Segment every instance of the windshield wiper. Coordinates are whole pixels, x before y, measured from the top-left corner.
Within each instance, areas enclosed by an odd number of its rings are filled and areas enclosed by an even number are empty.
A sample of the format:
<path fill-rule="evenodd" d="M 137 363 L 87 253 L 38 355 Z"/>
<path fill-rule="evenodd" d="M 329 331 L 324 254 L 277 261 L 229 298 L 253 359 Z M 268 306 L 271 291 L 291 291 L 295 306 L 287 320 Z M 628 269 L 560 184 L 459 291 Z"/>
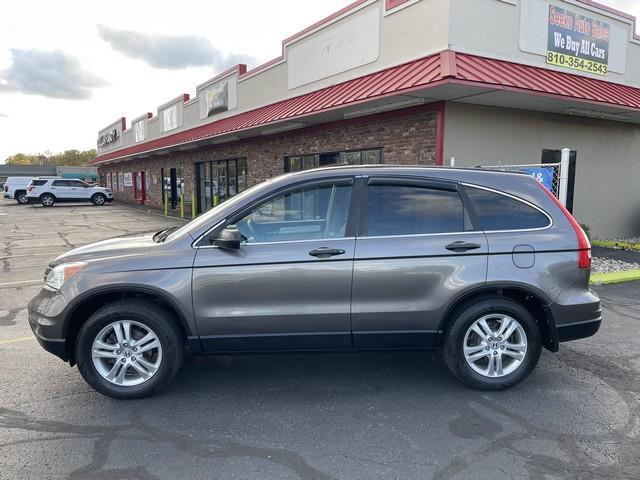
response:
<path fill-rule="evenodd" d="M 168 237 L 168 236 L 179 228 L 178 226 L 174 226 L 166 229 L 159 232 L 154 235 L 153 240 L 157 243 L 161 243 L 165 241 Z"/>

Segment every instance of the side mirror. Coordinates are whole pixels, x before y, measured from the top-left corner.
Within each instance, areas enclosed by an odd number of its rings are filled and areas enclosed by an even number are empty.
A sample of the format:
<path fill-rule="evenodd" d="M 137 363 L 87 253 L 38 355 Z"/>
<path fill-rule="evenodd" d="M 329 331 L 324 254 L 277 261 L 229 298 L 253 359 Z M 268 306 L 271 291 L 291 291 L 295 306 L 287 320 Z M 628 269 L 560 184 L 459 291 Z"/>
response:
<path fill-rule="evenodd" d="M 228 226 L 227 228 L 223 229 L 213 241 L 214 245 L 224 249 L 229 249 L 238 250 L 242 241 L 243 241 L 242 235 L 238 229 L 234 226 Z"/>

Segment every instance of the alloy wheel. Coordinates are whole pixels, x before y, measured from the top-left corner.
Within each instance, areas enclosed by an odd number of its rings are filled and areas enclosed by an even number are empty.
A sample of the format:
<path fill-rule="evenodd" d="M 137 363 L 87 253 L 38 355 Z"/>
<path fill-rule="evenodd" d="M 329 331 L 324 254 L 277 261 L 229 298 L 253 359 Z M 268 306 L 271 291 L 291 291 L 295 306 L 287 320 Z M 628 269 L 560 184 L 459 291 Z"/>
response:
<path fill-rule="evenodd" d="M 150 328 L 139 322 L 131 320 L 120 320 L 111 323 L 102 329 L 94 339 L 92 347 L 92 359 L 94 367 L 103 378 L 112 383 L 119 386 L 132 386 L 139 385 L 149 380 L 158 370 L 162 361 L 162 347 L 158 337 Z"/>
<path fill-rule="evenodd" d="M 527 351 L 527 336 L 521 324 L 514 318 L 504 314 L 490 314 L 477 319 L 468 329 L 465 335 L 463 346 L 464 356 L 467 363 L 475 372 L 485 377 L 496 378 L 503 377 L 512 373 L 521 366 Z"/>

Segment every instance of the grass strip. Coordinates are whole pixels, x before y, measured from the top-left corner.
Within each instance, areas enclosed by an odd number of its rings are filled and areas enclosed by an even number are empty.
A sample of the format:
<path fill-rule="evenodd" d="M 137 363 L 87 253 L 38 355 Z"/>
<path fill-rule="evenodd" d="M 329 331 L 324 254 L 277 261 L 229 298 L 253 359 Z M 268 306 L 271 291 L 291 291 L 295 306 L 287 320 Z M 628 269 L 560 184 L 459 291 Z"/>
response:
<path fill-rule="evenodd" d="M 636 242 L 629 242 L 609 240 L 608 241 L 592 240 L 592 245 L 600 247 L 609 248 L 622 248 L 630 250 L 640 251 L 640 243 Z"/>
<path fill-rule="evenodd" d="M 630 270 L 615 272 L 592 274 L 591 275 L 590 283 L 594 285 L 610 284 L 619 283 L 630 281 L 640 280 L 640 269 L 636 269 L 634 270 Z"/>

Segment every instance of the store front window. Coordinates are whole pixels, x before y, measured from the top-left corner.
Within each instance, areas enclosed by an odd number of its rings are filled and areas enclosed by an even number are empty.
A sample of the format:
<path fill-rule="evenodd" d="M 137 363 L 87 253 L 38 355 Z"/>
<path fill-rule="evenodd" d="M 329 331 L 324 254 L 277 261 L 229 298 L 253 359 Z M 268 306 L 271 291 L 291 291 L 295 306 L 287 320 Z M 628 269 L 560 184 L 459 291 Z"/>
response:
<path fill-rule="evenodd" d="M 284 168 L 286 173 L 300 171 L 315 168 L 336 165 L 362 165 L 379 164 L 383 163 L 383 158 L 382 149 L 370 149 L 366 150 L 360 150 L 317 154 L 293 156 L 285 157 L 285 164 Z"/>
<path fill-rule="evenodd" d="M 182 172 L 182 168 L 161 168 L 161 174 L 163 189 L 163 204 L 166 200 L 169 209 L 173 209 L 177 208 L 180 197 L 184 191 L 184 180 Z"/>
<path fill-rule="evenodd" d="M 223 161 L 201 162 L 196 164 L 196 180 L 198 188 L 198 212 L 202 213 L 207 210 L 233 196 L 247 188 L 247 164 L 246 159 L 232 159 Z"/>

